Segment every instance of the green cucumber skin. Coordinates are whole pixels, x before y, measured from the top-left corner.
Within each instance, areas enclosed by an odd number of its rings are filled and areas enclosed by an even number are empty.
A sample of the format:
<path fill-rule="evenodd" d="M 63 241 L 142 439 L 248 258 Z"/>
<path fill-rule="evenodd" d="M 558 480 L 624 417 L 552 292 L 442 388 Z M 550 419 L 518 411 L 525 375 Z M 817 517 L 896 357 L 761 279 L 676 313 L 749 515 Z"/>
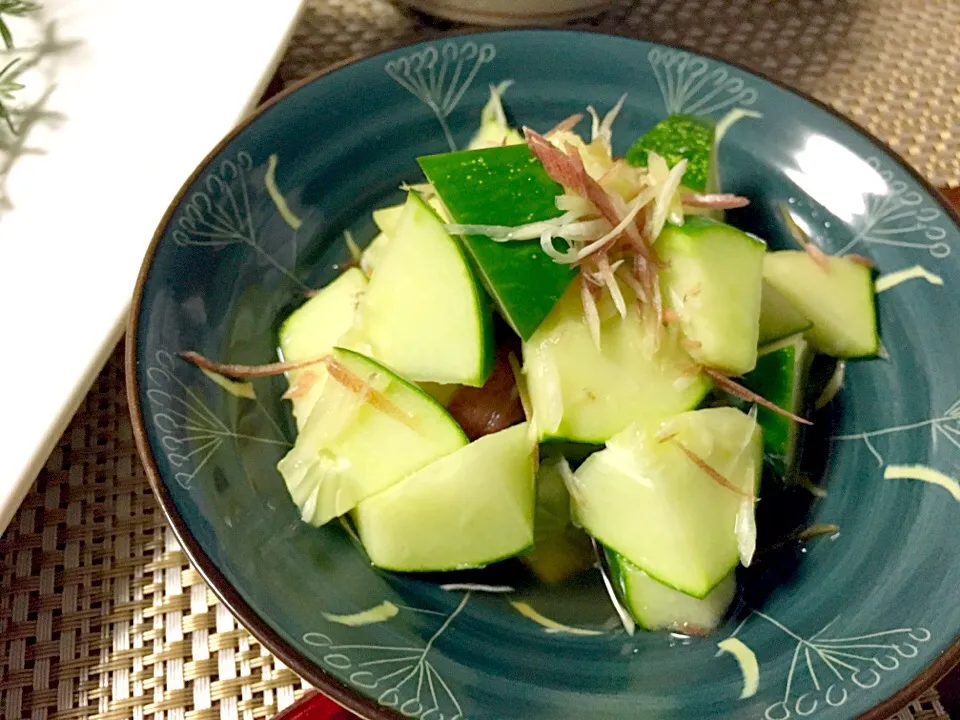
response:
<path fill-rule="evenodd" d="M 591 456 L 570 479 L 576 521 L 600 543 L 622 555 L 661 584 L 696 598 L 704 598 L 739 564 L 739 554 L 734 527 L 741 499 L 732 491 L 719 485 L 700 469 L 680 449 L 660 442 L 658 436 L 674 437 L 722 473 L 742 491 L 756 495 L 762 464 L 762 430 L 743 412 L 729 407 L 692 411 L 675 416 L 658 425 L 629 428 L 609 442 L 606 449 Z"/>
<path fill-rule="evenodd" d="M 648 576 L 666 587 L 693 598 L 702 600 L 708 596 L 724 578 L 719 579 L 713 584 L 695 593 L 688 588 L 680 587 L 662 575 L 659 575 L 647 569 L 641 568 Z M 610 551 L 626 559 L 626 556 L 614 547 L 599 538 L 595 539 L 602 544 Z M 735 571 L 739 564 L 739 558 L 731 562 L 724 577 Z"/>
<path fill-rule="evenodd" d="M 412 191 L 408 195 L 393 238 L 387 243 L 372 277 L 360 308 L 360 326 L 369 344 L 371 355 L 410 380 L 482 386 L 492 370 L 494 342 L 492 313 L 472 264 L 458 240 L 447 233 L 438 214 L 419 193 Z M 418 283 L 417 290 L 408 290 L 410 282 Z M 452 304 L 442 305 L 443 297 L 450 297 Z M 431 251 L 435 257 L 433 266 L 429 265 Z"/>
<path fill-rule="evenodd" d="M 523 345 L 524 368 L 535 416 L 541 417 L 540 438 L 543 442 L 568 442 L 600 446 L 633 422 L 648 419 L 657 420 L 697 407 L 712 385 L 704 373 L 686 378 L 684 372 L 696 364 L 679 345 L 676 333 L 666 330 L 659 349 L 653 353 L 648 346 L 645 323 L 628 288 L 622 288 L 628 305 L 626 318 L 620 318 L 607 294 L 597 303 L 601 321 L 601 351 L 597 350 L 583 319 L 582 304 L 576 287 L 571 287 L 531 339 Z M 553 417 L 549 397 L 555 380 L 562 405 L 560 418 Z M 682 379 L 685 384 L 679 389 L 676 383 Z"/>
<path fill-rule="evenodd" d="M 350 515 L 373 564 L 382 569 L 399 572 L 438 572 L 480 568 L 528 551 L 534 546 L 536 505 L 535 450 L 528 425 L 523 423 L 484 437 L 434 461 L 381 492 L 358 504 Z M 479 553 L 473 539 L 465 544 L 460 538 L 475 538 L 477 529 L 486 529 L 485 552 L 499 545 L 499 550 L 490 554 Z M 455 537 L 437 535 L 438 528 L 459 534 Z M 458 560 L 449 562 L 437 558 L 453 555 Z M 491 526 L 501 534 L 490 537 Z M 497 494 L 491 495 L 491 482 Z"/>
<path fill-rule="evenodd" d="M 516 552 L 512 552 L 499 556 L 497 556 L 479 563 L 469 563 L 452 566 L 442 566 L 420 569 L 405 568 L 400 566 L 392 566 L 388 563 L 377 564 L 367 556 L 371 566 L 388 572 L 407 573 L 426 573 L 453 572 L 469 570 L 479 570 L 490 566 L 491 565 L 517 557 L 533 550 L 534 546 L 532 542 Z"/>
<path fill-rule="evenodd" d="M 476 382 L 469 385 L 476 387 L 482 387 L 492 372 L 494 366 L 496 351 L 492 310 L 492 300 L 484 289 L 484 285 L 477 264 L 471 254 L 465 251 L 462 239 L 458 237 L 453 237 L 460 257 L 473 276 L 473 291 L 476 312 L 481 321 L 481 331 L 483 339 L 483 363 L 479 369 L 479 374 Z M 432 214 L 440 223 L 444 221 L 418 191 L 411 192 L 426 210 Z"/>
<path fill-rule="evenodd" d="M 681 160 L 686 159 L 688 164 L 683 177 L 683 185 L 697 192 L 706 192 L 710 178 L 711 158 L 715 131 L 712 125 L 695 116 L 676 114 L 663 120 L 637 139 L 627 152 L 625 158 L 628 164 L 646 167 L 650 150 L 664 157 L 669 167 L 673 167 Z"/>
<path fill-rule="evenodd" d="M 810 330 L 814 325 L 792 306 L 787 299 L 768 282 L 764 280 L 762 284 L 760 321 L 758 343 L 764 345 Z"/>
<path fill-rule="evenodd" d="M 808 376 L 812 355 L 807 342 L 801 333 L 767 345 L 760 349 L 756 369 L 742 378 L 742 384 L 781 408 L 802 417 L 806 414 Z M 797 453 L 804 430 L 797 423 L 762 406 L 757 407 L 757 421 L 763 429 L 764 455 L 776 474 L 785 481 L 791 481 L 796 471 Z"/>
<path fill-rule="evenodd" d="M 680 630 L 685 622 L 690 622 L 689 618 L 680 622 L 665 624 L 652 623 L 650 619 L 632 600 L 630 589 L 631 585 L 628 573 L 643 573 L 651 582 L 660 582 L 622 556 L 608 548 L 604 548 L 604 554 L 614 588 L 620 602 L 627 610 L 638 626 L 649 632 L 672 629 Z M 714 592 L 721 592 L 721 586 L 724 586 L 724 597 L 720 598 L 723 609 L 714 613 L 706 627 L 702 627 L 699 623 L 689 623 L 709 632 L 715 630 L 729 610 L 736 593 L 736 585 L 732 569 L 730 574 L 726 576 L 702 598 L 694 597 L 663 584 L 665 590 L 676 593 L 677 601 L 687 603 L 706 602 Z"/>
<path fill-rule="evenodd" d="M 511 145 L 502 147 L 442 154 L 417 158 L 419 164 L 439 195 L 454 221 L 460 224 L 473 224 L 514 226 L 560 216 L 554 200 L 564 189 L 552 180 L 526 145 Z M 506 321 L 522 339 L 527 340 L 549 313 L 574 278 L 575 269 L 557 263 L 544 253 L 536 240 L 498 243 L 487 237 L 473 235 L 461 239 L 474 260 L 486 287 Z"/>
<path fill-rule="evenodd" d="M 666 224 L 654 247 L 666 266 L 659 272 L 665 305 L 677 314 L 682 332 L 697 345 L 690 353 L 703 364 L 738 375 L 751 370 L 756 361 L 764 258 L 767 246 L 762 240 L 729 225 L 706 217 L 694 216 L 685 219 L 683 226 Z"/>
<path fill-rule="evenodd" d="M 364 274 L 357 268 L 350 268 L 336 278 L 289 315 L 282 323 L 278 333 L 278 343 L 281 359 L 287 363 L 329 353 L 336 344 L 343 341 L 345 336 L 355 324 L 357 303 L 366 291 L 368 283 Z M 306 395 L 290 400 L 298 429 L 303 428 L 326 379 L 326 372 L 322 364 L 300 370 L 287 372 L 289 383 L 293 385 L 302 373 L 310 371 L 319 377 Z"/>
<path fill-rule="evenodd" d="M 419 419 L 419 429 L 414 429 L 362 403 L 353 411 L 349 402 L 344 408 L 350 415 L 340 415 L 340 402 L 355 392 L 335 382 L 326 383 L 314 409 L 294 445 L 276 466 L 305 523 L 318 527 L 346 513 L 366 498 L 382 491 L 401 481 L 404 476 L 468 444 L 467 436 L 449 413 L 432 398 L 385 366 L 358 352 L 337 346 L 330 357 L 348 372 L 375 383 L 407 413 Z"/>
<path fill-rule="evenodd" d="M 807 333 L 807 338 L 816 351 L 840 359 L 875 359 L 880 351 L 880 330 L 877 322 L 876 297 L 872 268 L 861 265 L 846 257 L 826 256 L 827 270 L 822 269 L 805 251 L 782 250 L 769 253 L 765 259 L 764 276 L 799 312 L 810 320 L 813 326 Z M 861 286 L 856 292 L 850 292 L 854 284 Z"/>
<path fill-rule="evenodd" d="M 347 357 L 352 359 L 360 364 L 365 364 L 374 370 L 387 374 L 392 381 L 414 392 L 444 414 L 459 432 L 466 444 L 469 440 L 458 423 L 441 403 L 415 383 L 409 381 L 384 364 L 355 350 L 339 346 L 334 348 L 334 353 L 340 353 Z"/>

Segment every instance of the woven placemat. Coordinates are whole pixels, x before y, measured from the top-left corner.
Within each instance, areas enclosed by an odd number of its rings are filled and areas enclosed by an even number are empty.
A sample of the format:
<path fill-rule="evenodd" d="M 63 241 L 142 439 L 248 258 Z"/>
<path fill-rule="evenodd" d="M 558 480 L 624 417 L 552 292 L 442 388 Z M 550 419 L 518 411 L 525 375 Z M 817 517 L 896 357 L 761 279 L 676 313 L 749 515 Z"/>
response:
<path fill-rule="evenodd" d="M 306 688 L 303 682 L 242 629 L 190 567 L 155 503 L 136 455 L 124 393 L 122 357 L 118 351 L 109 361 L 0 542 L 0 720 L 60 718 L 205 720 L 266 717 L 288 705 Z M 934 182 L 960 184 L 960 92 L 954 79 L 960 75 L 960 49 L 951 42 L 960 23 L 960 3 L 907 0 L 769 2 L 758 0 L 645 0 L 637 3 L 619 2 L 590 26 L 669 41 L 679 41 L 744 63 L 808 91 L 848 113 L 896 147 Z M 447 26 L 399 10 L 380 0 L 311 0 L 280 68 L 276 85 L 286 84 L 336 60 L 442 32 Z M 933 690 L 896 715 L 897 720 L 929 720 L 948 717 Z"/>

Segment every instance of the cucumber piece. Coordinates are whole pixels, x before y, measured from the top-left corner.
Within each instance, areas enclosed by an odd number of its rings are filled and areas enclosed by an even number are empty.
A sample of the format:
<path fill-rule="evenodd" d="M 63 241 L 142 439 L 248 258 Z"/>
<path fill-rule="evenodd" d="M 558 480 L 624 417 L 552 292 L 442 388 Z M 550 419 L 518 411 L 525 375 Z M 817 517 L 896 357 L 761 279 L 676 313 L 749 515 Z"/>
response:
<path fill-rule="evenodd" d="M 583 531 L 573 526 L 570 514 L 570 497 L 560 470 L 563 461 L 563 457 L 552 457 L 542 462 L 537 473 L 537 482 L 533 548 L 522 555 L 521 559 L 541 581 L 551 584 L 558 583 L 581 571 L 588 569 L 595 564 L 595 556 L 591 542 Z"/>
<path fill-rule="evenodd" d="M 712 152 L 715 130 L 713 125 L 695 116 L 678 114 L 669 116 L 636 140 L 624 156 L 628 164 L 646 167 L 648 160 L 648 153 L 652 151 L 662 156 L 667 162 L 671 168 L 683 159 L 687 159 L 687 167 L 682 180 L 683 185 L 695 191 L 707 192 L 711 174 Z"/>
<path fill-rule="evenodd" d="M 552 180 L 525 144 L 478 150 L 457 152 L 418 158 L 418 162 L 455 222 L 462 224 L 515 226 L 556 217 L 561 214 L 553 201 L 564 189 Z M 555 262 L 543 252 L 537 240 L 498 243 L 485 236 L 464 236 L 462 240 L 503 317 L 522 339 L 528 339 L 549 313 L 571 282 L 576 269 Z"/>
<path fill-rule="evenodd" d="M 656 241 L 655 248 L 664 265 L 660 277 L 665 306 L 678 316 L 681 330 L 691 342 L 688 352 L 699 363 L 738 375 L 751 370 L 756 361 L 763 266 L 766 245 L 760 240 L 729 225 L 703 217 L 688 217 L 683 226 L 667 224 Z"/>
<path fill-rule="evenodd" d="M 535 420 L 543 439 L 557 439 L 600 445 L 635 421 L 650 422 L 696 407 L 710 388 L 709 381 L 679 344 L 678 334 L 663 328 L 658 349 L 651 342 L 653 330 L 638 311 L 634 297 L 627 288 L 622 288 L 628 309 L 626 317 L 620 318 L 607 292 L 597 303 L 601 322 L 601 349 L 597 349 L 585 321 L 578 286 L 573 285 L 523 348 L 524 369 Z"/>
<path fill-rule="evenodd" d="M 405 205 L 404 203 L 376 210 L 372 213 L 374 222 L 380 231 L 362 253 L 360 259 L 360 267 L 367 276 L 371 276 L 383 253 L 387 244 L 395 233 Z M 438 197 L 432 196 L 427 200 L 427 204 L 433 209 L 442 220 L 446 217 L 446 212 Z"/>
<path fill-rule="evenodd" d="M 371 277 L 375 268 L 378 263 L 389 240 L 389 236 L 382 232 L 375 236 L 371 242 L 361 253 L 359 262 L 361 270 L 369 277 Z"/>
<path fill-rule="evenodd" d="M 304 521 L 319 526 L 347 512 L 364 499 L 387 488 L 412 473 L 466 445 L 467 438 L 452 417 L 430 397 L 373 360 L 350 350 L 335 348 L 330 356 L 338 374 L 330 376 L 294 446 L 277 465 L 295 503 L 299 506 Z"/>
<path fill-rule="evenodd" d="M 410 380 L 449 384 L 482 385 L 493 366 L 492 314 L 457 241 L 447 234 L 435 212 L 415 193 L 410 193 L 393 236 L 384 249 L 360 306 L 361 327 L 375 358 Z"/>
<path fill-rule="evenodd" d="M 331 351 L 354 324 L 358 304 L 367 287 L 367 279 L 358 268 L 349 268 L 290 315 L 282 324 L 279 331 L 279 350 L 283 361 L 292 362 L 321 356 Z M 322 390 L 327 374 L 324 365 L 319 364 L 288 372 L 288 381 L 292 385 L 309 373 L 316 378 L 307 393 L 291 400 L 298 431 L 302 430 Z"/>
<path fill-rule="evenodd" d="M 764 280 L 762 284 L 760 317 L 759 322 L 759 344 L 764 345 L 808 330 L 812 327 L 812 323 L 798 311 L 792 305 L 785 297 L 768 282 Z"/>
<path fill-rule="evenodd" d="M 615 552 L 605 548 L 605 553 L 614 586 L 619 598 L 638 625 L 649 631 L 670 630 L 701 636 L 708 634 L 720 625 L 736 594 L 736 580 L 734 574 L 728 575 L 703 598 L 691 597 L 659 582 Z"/>
<path fill-rule="evenodd" d="M 524 139 L 517 130 L 509 126 L 502 104 L 502 95 L 513 82 L 508 80 L 503 82 L 496 86 L 490 85 L 490 98 L 481 111 L 479 128 L 470 141 L 468 150 L 524 143 Z"/>
<path fill-rule="evenodd" d="M 372 214 L 373 220 L 380 232 L 390 238 L 396 234 L 396 229 L 405 208 L 405 202 L 399 204 L 374 210 Z"/>
<path fill-rule="evenodd" d="M 517 554 L 530 547 L 534 539 L 535 467 L 535 448 L 528 425 L 524 423 L 484 437 L 430 464 L 390 488 L 359 503 L 352 515 L 359 536 L 374 566 L 395 571 L 441 571 L 480 567 Z"/>
<path fill-rule="evenodd" d="M 805 415 L 809 372 L 813 354 L 803 334 L 797 334 L 760 348 L 756 369 L 742 378 L 742 384 L 778 406 L 801 417 Z M 797 423 L 762 406 L 758 406 L 757 420 L 763 431 L 764 457 L 778 475 L 787 481 L 795 478 L 797 454 L 802 427 Z"/>
<path fill-rule="evenodd" d="M 880 350 L 876 313 L 875 293 L 872 269 L 845 257 L 826 256 L 826 269 L 819 266 L 809 254 L 803 251 L 779 251 L 768 253 L 764 261 L 764 278 L 813 324 L 807 335 L 814 349 L 824 354 L 839 358 L 875 357 Z"/>
<path fill-rule="evenodd" d="M 576 521 L 599 542 L 619 553 L 659 582 L 698 598 L 703 598 L 738 565 L 739 555 L 735 526 L 742 499 L 756 495 L 762 464 L 762 432 L 754 420 L 737 409 L 726 407 L 693 411 L 674 416 L 660 424 L 633 425 L 609 441 L 606 449 L 591 456 L 574 474 L 570 487 Z M 683 451 L 683 447 L 703 460 L 736 489 L 737 493 L 717 482 Z"/>

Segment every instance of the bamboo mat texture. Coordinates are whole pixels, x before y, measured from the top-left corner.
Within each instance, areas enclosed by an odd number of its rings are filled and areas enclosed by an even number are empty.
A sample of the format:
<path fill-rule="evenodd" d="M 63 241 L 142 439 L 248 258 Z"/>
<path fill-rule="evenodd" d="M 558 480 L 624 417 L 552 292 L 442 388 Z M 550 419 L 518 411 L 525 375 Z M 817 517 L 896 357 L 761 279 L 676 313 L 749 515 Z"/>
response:
<path fill-rule="evenodd" d="M 136 454 L 124 391 L 122 354 L 118 350 L 109 361 L 0 542 L 0 720 L 87 719 L 205 720 L 267 717 L 290 704 L 307 686 L 247 633 L 211 593 L 180 550 L 153 497 Z M 960 185 L 960 45 L 960 3 L 949 0 L 805 0 L 774 2 L 763 0 L 623 0 L 583 25 L 668 42 L 678 42 L 740 62 L 810 93 L 846 113 L 888 142 L 936 184 Z M 450 26 L 398 9 L 384 0 L 309 0 L 273 87 L 286 85 L 339 60 L 441 33 Z M 936 692 L 930 691 L 895 716 L 899 720 L 947 718 Z"/>

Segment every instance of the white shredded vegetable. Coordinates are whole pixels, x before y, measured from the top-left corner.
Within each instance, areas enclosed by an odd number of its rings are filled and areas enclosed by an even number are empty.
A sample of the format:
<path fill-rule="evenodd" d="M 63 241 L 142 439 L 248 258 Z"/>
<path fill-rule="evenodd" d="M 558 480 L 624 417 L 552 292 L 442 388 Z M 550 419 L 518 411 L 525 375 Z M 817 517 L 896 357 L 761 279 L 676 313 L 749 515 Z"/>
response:
<path fill-rule="evenodd" d="M 624 93 L 613 107 L 604 117 L 600 123 L 599 132 L 599 136 L 606 140 L 608 147 L 612 139 L 612 127 L 621 110 L 628 94 Z"/>
<path fill-rule="evenodd" d="M 764 116 L 758 112 L 741 108 L 735 108 L 727 113 L 717 122 L 714 135 L 714 144 L 713 153 L 725 135 L 733 125 L 741 119 L 750 118 L 760 119 Z"/>
<path fill-rule="evenodd" d="M 555 261 L 562 264 L 571 264 L 576 262 L 576 250 L 572 248 L 566 252 L 561 252 L 557 250 L 553 243 L 553 232 L 549 229 L 545 229 L 540 236 L 540 244 L 543 251 Z"/>
<path fill-rule="evenodd" d="M 684 159 L 676 164 L 673 168 L 669 170 L 663 182 L 659 185 L 657 195 L 654 204 L 653 212 L 649 217 L 646 229 L 646 235 L 652 241 L 656 240 L 673 211 L 674 204 L 680 202 L 678 191 L 688 162 Z M 649 156 L 649 164 L 652 169 L 655 162 L 654 157 L 665 165 L 665 161 L 659 156 L 651 152 Z M 681 221 L 682 219 L 682 206 L 681 208 Z"/>
<path fill-rule="evenodd" d="M 744 497 L 740 502 L 735 522 L 735 531 L 741 563 L 745 567 L 750 567 L 756 548 L 757 531 L 755 517 L 755 508 L 754 497 Z"/>
<path fill-rule="evenodd" d="M 828 382 L 825 386 L 821 394 L 816 400 L 814 404 L 815 409 L 821 409 L 831 402 L 841 390 L 844 384 L 846 363 L 842 360 L 839 360 Z"/>
<path fill-rule="evenodd" d="M 629 224 L 635 221 L 637 214 L 655 197 L 656 189 L 651 187 L 640 193 L 627 207 L 627 212 L 621 222 L 607 233 L 584 247 L 578 253 L 577 260 L 582 260 L 606 245 L 621 234 Z"/>
<path fill-rule="evenodd" d="M 580 291 L 584 314 L 588 329 L 594 344 L 598 351 L 601 349 L 601 339 L 600 334 L 601 330 L 599 314 L 595 299 L 590 285 L 585 276 L 581 275 Z"/>
<path fill-rule="evenodd" d="M 591 539 L 592 546 L 597 560 L 597 566 L 599 569 L 604 586 L 619 621 L 626 633 L 630 636 L 635 635 L 636 624 L 629 612 L 623 606 L 616 592 L 612 581 L 609 576 L 609 571 L 596 540 Z"/>
<path fill-rule="evenodd" d="M 622 319 L 625 318 L 627 313 L 625 301 L 616 279 L 614 275 L 614 271 L 606 255 L 602 255 L 598 262 L 598 268 L 600 276 L 605 286 L 609 292 L 616 308 Z"/>
<path fill-rule="evenodd" d="M 457 591 L 497 593 L 503 594 L 506 593 L 511 593 L 516 590 L 512 587 L 503 585 L 499 586 L 468 583 L 453 583 L 449 584 L 441 585 L 441 589 L 452 592 Z"/>

